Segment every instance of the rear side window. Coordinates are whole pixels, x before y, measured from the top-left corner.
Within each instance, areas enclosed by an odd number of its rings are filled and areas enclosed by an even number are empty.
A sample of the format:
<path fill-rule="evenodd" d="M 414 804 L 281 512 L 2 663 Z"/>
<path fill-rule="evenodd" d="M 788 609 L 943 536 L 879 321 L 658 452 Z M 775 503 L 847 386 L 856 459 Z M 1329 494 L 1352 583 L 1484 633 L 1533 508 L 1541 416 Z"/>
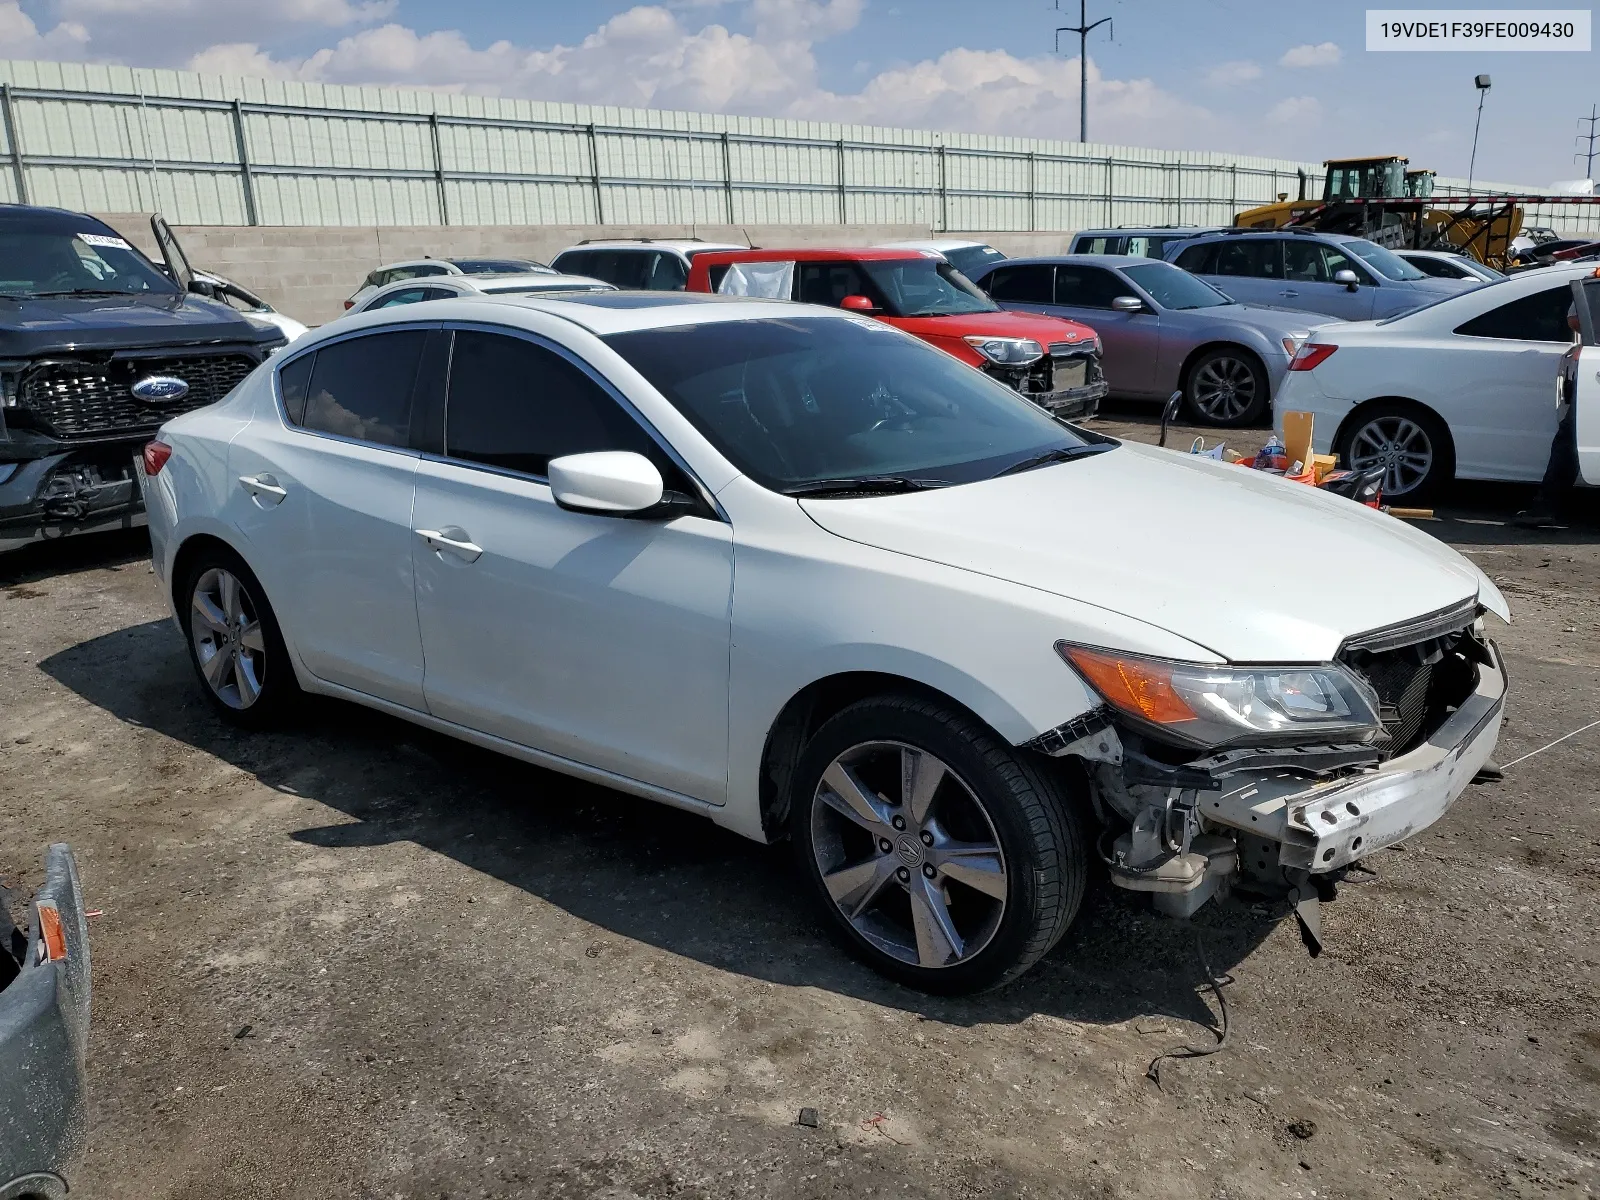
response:
<path fill-rule="evenodd" d="M 985 288 L 995 301 L 1004 301 L 1049 304 L 1054 302 L 1052 277 L 1053 269 L 1050 265 L 1022 265 L 1001 267 L 994 270 L 983 281 Z"/>
<path fill-rule="evenodd" d="M 409 425 L 418 364 L 426 336 L 425 330 L 408 330 L 365 335 L 324 347 L 316 352 L 298 423 L 306 429 L 388 446 L 404 446 L 408 444 Z"/>
<path fill-rule="evenodd" d="M 1220 243 L 1216 263 L 1212 272 L 1220 276 L 1252 277 L 1281 279 L 1283 275 L 1281 252 L 1281 239 L 1265 238 L 1248 238 Z"/>
<path fill-rule="evenodd" d="M 554 266 L 561 272 L 585 275 L 603 280 L 624 289 L 646 290 L 658 252 L 643 250 L 617 249 L 592 249 L 566 252 L 556 258 Z"/>
<path fill-rule="evenodd" d="M 303 423 L 309 383 L 316 355 L 308 354 L 297 359 L 285 366 L 279 373 L 279 385 L 286 413 L 290 421 L 297 425 Z"/>
<path fill-rule="evenodd" d="M 520 338 L 474 331 L 457 332 L 446 407 L 445 452 L 449 457 L 543 478 L 551 457 L 605 450 L 631 450 L 646 455 L 661 469 L 670 489 L 678 477 L 676 468 L 634 418 L 584 372 L 560 354 Z"/>
<path fill-rule="evenodd" d="M 1217 243 L 1207 243 L 1188 247 L 1179 252 L 1175 260 L 1175 265 L 1192 273 L 1201 274 L 1214 273 L 1217 248 Z"/>
<path fill-rule="evenodd" d="M 1454 330 L 1457 335 L 1527 341 L 1566 342 L 1572 341 L 1572 332 L 1567 322 L 1567 314 L 1574 301 L 1570 287 L 1564 283 L 1559 286 L 1541 291 L 1500 306 L 1466 322 Z"/>

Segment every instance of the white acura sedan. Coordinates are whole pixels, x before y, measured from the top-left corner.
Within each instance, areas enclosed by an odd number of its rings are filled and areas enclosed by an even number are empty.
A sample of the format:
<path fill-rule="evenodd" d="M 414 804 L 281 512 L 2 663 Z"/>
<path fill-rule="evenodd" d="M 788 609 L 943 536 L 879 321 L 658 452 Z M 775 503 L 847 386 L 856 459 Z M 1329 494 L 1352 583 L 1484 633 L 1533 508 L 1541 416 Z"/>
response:
<path fill-rule="evenodd" d="M 1320 881 L 1440 818 L 1493 751 L 1506 681 L 1482 614 L 1507 615 L 1503 598 L 1472 563 L 1405 524 L 1340 498 L 1210 460 L 1127 444 L 1058 423 L 1001 383 L 877 321 L 834 310 L 695 294 L 612 292 L 560 298 L 463 299 L 361 315 L 322 329 L 264 365 L 222 403 L 171 420 L 142 455 L 155 565 L 204 693 L 222 716 L 250 727 L 292 714 L 303 691 L 345 698 L 549 768 L 700 813 L 755 840 L 793 839 L 802 873 L 846 944 L 883 972 L 926 990 L 965 992 L 1015 976 L 1049 950 L 1072 921 L 1096 856 L 1118 886 L 1152 893 L 1162 911 L 1184 915 L 1233 882 L 1293 900 L 1313 925 Z M 1360 571 L 1302 580 L 1271 555 L 1247 555 L 1217 573 L 1195 547 L 1221 535 L 1248 546 L 1283 546 Z"/>
<path fill-rule="evenodd" d="M 1275 422 L 1281 433 L 1283 411 L 1314 412 L 1314 451 L 1338 454 L 1346 467 L 1385 467 L 1384 497 L 1398 501 L 1422 499 L 1450 479 L 1537 481 L 1543 478 L 1557 424 L 1557 380 L 1563 356 L 1575 339 L 1567 318 L 1574 299 L 1572 283 L 1594 274 L 1593 263 L 1524 272 L 1388 320 L 1348 323 L 1320 328 L 1300 349 L 1274 399 Z M 1600 426 L 1600 411 L 1580 415 L 1580 421 Z"/>

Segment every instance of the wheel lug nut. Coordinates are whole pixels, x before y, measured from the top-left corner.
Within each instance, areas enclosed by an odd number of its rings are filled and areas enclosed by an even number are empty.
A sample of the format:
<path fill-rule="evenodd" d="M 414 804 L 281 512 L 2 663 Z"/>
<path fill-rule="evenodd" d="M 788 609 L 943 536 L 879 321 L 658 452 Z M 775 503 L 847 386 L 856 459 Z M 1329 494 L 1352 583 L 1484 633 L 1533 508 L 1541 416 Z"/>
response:
<path fill-rule="evenodd" d="M 895 829 L 903 831 L 906 827 L 906 822 L 903 816 L 896 815 L 892 819 L 892 823 Z"/>
<path fill-rule="evenodd" d="M 891 852 L 893 848 L 892 843 L 887 839 L 880 839 L 879 845 L 882 852 L 887 853 Z"/>
<path fill-rule="evenodd" d="M 910 879 L 910 874 L 907 868 L 902 867 L 898 869 L 897 876 L 901 882 L 906 882 Z"/>
<path fill-rule="evenodd" d="M 931 846 L 934 841 L 933 835 L 930 832 L 925 831 L 920 834 L 921 841 L 926 845 Z"/>
<path fill-rule="evenodd" d="M 930 879 L 935 876 L 935 869 L 932 864 L 927 864 L 925 863 L 922 868 L 922 872 L 924 876 Z"/>

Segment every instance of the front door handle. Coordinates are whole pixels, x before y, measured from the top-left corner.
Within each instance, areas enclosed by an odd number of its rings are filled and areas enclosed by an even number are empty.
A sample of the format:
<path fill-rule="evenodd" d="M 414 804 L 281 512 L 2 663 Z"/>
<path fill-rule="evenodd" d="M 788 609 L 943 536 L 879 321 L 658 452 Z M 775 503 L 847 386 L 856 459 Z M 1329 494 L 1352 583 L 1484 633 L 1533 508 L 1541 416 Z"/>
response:
<path fill-rule="evenodd" d="M 254 476 L 240 476 L 238 481 L 262 507 L 279 505 L 287 496 L 287 492 L 270 473 L 262 473 Z"/>
<path fill-rule="evenodd" d="M 442 554 L 448 552 L 468 563 L 475 562 L 482 554 L 482 548 L 472 542 L 466 532 L 456 527 L 447 527 L 443 530 L 416 529 L 415 533 L 432 549 Z"/>

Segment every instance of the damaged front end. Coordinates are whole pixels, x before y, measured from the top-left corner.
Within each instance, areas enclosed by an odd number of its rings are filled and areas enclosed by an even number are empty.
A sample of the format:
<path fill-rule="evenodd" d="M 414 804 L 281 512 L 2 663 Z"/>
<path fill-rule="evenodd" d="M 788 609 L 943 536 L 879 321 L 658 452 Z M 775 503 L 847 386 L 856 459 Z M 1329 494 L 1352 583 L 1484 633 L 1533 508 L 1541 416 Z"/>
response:
<path fill-rule="evenodd" d="M 1103 828 L 1100 853 L 1114 885 L 1150 894 L 1158 911 L 1183 918 L 1233 886 L 1294 903 L 1312 952 L 1319 950 L 1318 899 L 1331 897 L 1333 884 L 1357 860 L 1426 828 L 1441 818 L 1489 759 L 1498 737 L 1507 682 L 1497 647 L 1485 636 L 1475 602 L 1347 640 L 1332 663 L 1315 668 L 1216 670 L 1219 680 L 1278 678 L 1279 694 L 1267 695 L 1259 707 L 1291 713 L 1253 744 L 1241 737 L 1208 747 L 1197 744 L 1191 720 L 1179 720 L 1181 705 L 1207 697 L 1224 710 L 1248 690 L 1201 695 L 1183 679 L 1163 693 L 1158 672 L 1145 679 L 1086 673 L 1108 703 L 1033 741 L 1032 749 L 1082 762 Z M 1343 711 L 1341 718 L 1305 722 L 1324 730 L 1296 737 L 1295 704 L 1309 711 Z"/>

